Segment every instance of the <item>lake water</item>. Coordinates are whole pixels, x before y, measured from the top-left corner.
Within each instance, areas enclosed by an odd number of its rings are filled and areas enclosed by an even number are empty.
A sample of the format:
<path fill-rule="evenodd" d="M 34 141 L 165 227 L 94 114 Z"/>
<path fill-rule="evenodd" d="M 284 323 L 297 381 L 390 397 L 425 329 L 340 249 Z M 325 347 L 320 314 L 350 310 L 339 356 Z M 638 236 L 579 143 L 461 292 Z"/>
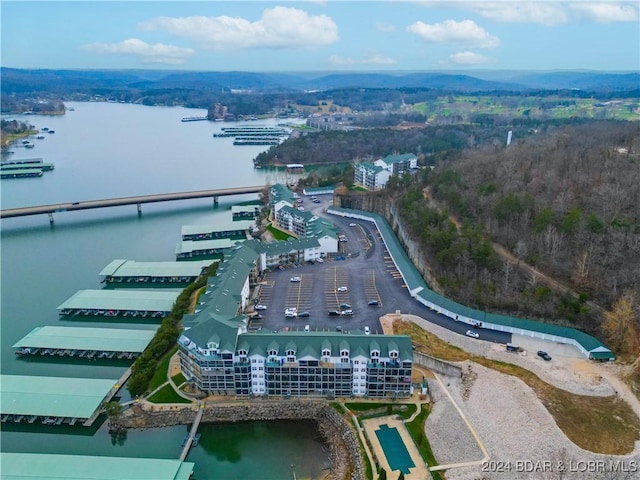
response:
<path fill-rule="evenodd" d="M 252 159 L 267 146 L 232 146 L 233 138 L 213 138 L 212 134 L 234 123 L 210 122 L 180 122 L 181 117 L 207 115 L 201 110 L 106 103 L 68 103 L 74 110 L 61 117 L 26 116 L 21 118 L 41 129 L 45 127 L 55 130 L 29 150 L 16 146 L 10 159 L 42 157 L 45 162 L 55 162 L 55 169 L 39 178 L 1 180 L 0 197 L 3 210 L 7 208 L 137 195 L 265 184 L 288 180 L 284 172 L 253 169 Z M 51 226 L 46 215 L 1 220 L 1 345 L 1 374 L 118 379 L 129 363 L 49 359 L 17 359 L 11 346 L 35 327 L 44 325 L 105 326 L 101 322 L 59 319 L 55 308 L 80 289 L 101 288 L 97 273 L 115 258 L 143 261 L 172 261 L 182 225 L 231 220 L 230 205 L 258 198 L 255 195 L 221 198 L 219 207 L 214 210 L 211 199 L 205 199 L 144 205 L 140 217 L 132 206 L 55 214 L 55 224 Z M 258 472 L 261 479 L 298 478 L 319 478 L 328 464 L 328 455 L 311 423 L 256 422 L 245 424 L 201 426 L 201 444 L 192 450 L 187 460 L 196 462 L 196 478 L 240 479 L 253 477 L 248 472 Z M 53 427 L 3 424 L 0 436 L 2 451 L 57 453 L 164 458 L 177 458 L 187 426 L 144 431 L 129 431 L 125 440 L 113 440 L 103 425 L 89 430 L 82 427 Z M 153 328 L 153 324 L 119 323 L 118 328 Z M 264 120 L 250 125 L 276 125 L 276 120 Z M 129 399 L 125 389 L 121 398 Z"/>

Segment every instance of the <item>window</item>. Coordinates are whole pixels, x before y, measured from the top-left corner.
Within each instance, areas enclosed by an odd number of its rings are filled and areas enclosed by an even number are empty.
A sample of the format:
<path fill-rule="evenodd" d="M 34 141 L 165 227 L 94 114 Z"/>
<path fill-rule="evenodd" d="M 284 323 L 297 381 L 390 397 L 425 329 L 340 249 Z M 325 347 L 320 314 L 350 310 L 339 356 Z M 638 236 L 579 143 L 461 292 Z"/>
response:
<path fill-rule="evenodd" d="M 331 356 L 330 355 L 330 350 L 326 349 L 325 348 L 322 352 L 322 356 L 327 357 Z"/>
<path fill-rule="evenodd" d="M 271 350 L 268 352 L 269 356 L 273 356 L 272 357 L 277 355 L 277 351 L 275 350 Z"/>
<path fill-rule="evenodd" d="M 389 354 L 390 358 L 397 358 L 398 356 L 398 352 L 396 351 L 391 351 Z"/>

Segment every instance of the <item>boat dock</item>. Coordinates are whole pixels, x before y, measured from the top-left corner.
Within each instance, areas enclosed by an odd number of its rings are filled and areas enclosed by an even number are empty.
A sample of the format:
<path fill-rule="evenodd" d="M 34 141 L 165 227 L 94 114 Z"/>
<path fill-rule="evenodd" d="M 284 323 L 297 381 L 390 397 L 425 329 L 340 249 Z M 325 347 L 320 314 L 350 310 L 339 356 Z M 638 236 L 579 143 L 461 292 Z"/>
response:
<path fill-rule="evenodd" d="M 234 140 L 233 145 L 239 146 L 248 145 L 260 145 L 269 146 L 281 144 L 280 139 L 276 138 L 266 137 L 236 137 Z"/>
<path fill-rule="evenodd" d="M 225 251 L 234 247 L 237 242 L 224 238 L 226 239 L 205 240 L 193 241 L 195 240 L 182 241 L 177 243 L 175 252 L 177 260 L 186 260 L 199 257 L 211 257 L 223 254 Z"/>
<path fill-rule="evenodd" d="M 4 179 L 15 178 L 42 177 L 43 173 L 42 169 L 38 167 L 33 168 L 7 169 L 0 169 L 0 178 Z"/>
<path fill-rule="evenodd" d="M 79 291 L 63 303 L 57 307 L 60 315 L 100 315 L 109 317 L 116 316 L 148 317 L 152 318 L 165 316 L 171 311 L 180 291 L 157 291 L 135 290 L 94 290 L 88 289 Z"/>
<path fill-rule="evenodd" d="M 45 425 L 59 425 L 64 423 L 72 425 L 79 421 L 85 426 L 90 426 L 97 417 L 104 402 L 113 397 L 122 384 L 114 380 L 101 379 L 74 378 L 10 375 L 0 375 L 0 421 L 5 422 L 21 422 L 25 420 L 29 423 L 39 422 Z"/>
<path fill-rule="evenodd" d="M 103 480 L 142 479 L 165 480 L 189 480 L 192 476 L 195 464 L 172 459 L 163 459 L 120 457 L 56 454 L 28 453 L 15 453 L 1 452 L 0 457 L 0 463 L 2 467 L 2 478 L 13 479 L 30 479 L 51 480 L 58 479 L 77 480 L 90 478 Z"/>
<path fill-rule="evenodd" d="M 1 178 L 15 178 L 36 177 L 40 177 L 44 172 L 53 170 L 56 166 L 52 163 L 44 163 L 42 158 L 27 158 L 25 159 L 21 159 L 1 161 L 0 164 L 0 174 Z"/>
<path fill-rule="evenodd" d="M 194 443 L 196 436 L 197 436 L 199 442 L 199 435 L 196 435 L 197 430 L 200 422 L 203 416 L 204 410 L 204 405 L 200 404 L 193 423 L 188 436 L 183 444 L 183 449 L 180 456 L 180 461 L 184 461 L 186 458 L 189 451 L 192 446 L 195 446 Z"/>
<path fill-rule="evenodd" d="M 204 273 L 213 261 L 175 262 L 138 262 L 129 260 L 117 259 L 111 262 L 100 272 L 99 276 L 101 282 L 112 286 L 132 284 L 160 284 L 191 283 L 199 276 Z"/>
<path fill-rule="evenodd" d="M 64 356 L 91 359 L 134 359 L 142 353 L 155 334 L 155 330 L 141 330 L 97 328 L 45 326 L 37 327 L 12 346 L 18 355 Z"/>
<path fill-rule="evenodd" d="M 185 122 L 202 121 L 208 120 L 208 117 L 204 116 L 196 116 L 194 117 L 185 117 L 181 119 L 181 122 Z"/>
<path fill-rule="evenodd" d="M 207 225 L 183 225 L 181 231 L 181 237 L 183 241 L 199 241 L 221 239 L 242 240 L 247 239 L 251 231 L 255 226 L 255 220 L 239 220 L 231 222 Z"/>

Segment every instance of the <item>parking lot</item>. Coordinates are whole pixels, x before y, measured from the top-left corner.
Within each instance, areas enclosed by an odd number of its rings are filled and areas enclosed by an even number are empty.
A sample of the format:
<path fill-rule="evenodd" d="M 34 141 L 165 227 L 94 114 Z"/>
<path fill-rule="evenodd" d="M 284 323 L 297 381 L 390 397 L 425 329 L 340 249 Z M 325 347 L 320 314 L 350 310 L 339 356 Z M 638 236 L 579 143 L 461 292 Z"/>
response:
<path fill-rule="evenodd" d="M 319 204 L 304 202 L 314 214 L 325 216 L 339 228 L 346 241 L 340 242 L 341 252 L 337 259 L 327 258 L 324 263 L 306 264 L 266 272 L 257 290 L 259 297 L 255 299 L 267 309 L 259 312 L 262 318 L 251 321 L 250 328 L 274 330 L 303 330 L 307 324 L 311 330 L 362 333 L 367 326 L 372 334 L 383 332 L 379 319 L 383 315 L 398 311 L 415 315 L 464 335 L 469 326 L 461 322 L 456 322 L 421 305 L 410 296 L 400 273 L 396 268 L 374 224 L 364 221 L 323 214 L 323 210 L 331 203 L 329 196 L 318 196 L 323 201 Z M 479 328 L 480 340 L 504 343 L 511 341 L 511 334 Z M 286 309 L 295 309 L 296 315 L 285 317 Z M 295 277 L 299 277 L 300 281 L 290 281 Z M 297 316 L 302 312 L 309 316 Z M 351 310 L 350 314 L 340 313 Z"/>

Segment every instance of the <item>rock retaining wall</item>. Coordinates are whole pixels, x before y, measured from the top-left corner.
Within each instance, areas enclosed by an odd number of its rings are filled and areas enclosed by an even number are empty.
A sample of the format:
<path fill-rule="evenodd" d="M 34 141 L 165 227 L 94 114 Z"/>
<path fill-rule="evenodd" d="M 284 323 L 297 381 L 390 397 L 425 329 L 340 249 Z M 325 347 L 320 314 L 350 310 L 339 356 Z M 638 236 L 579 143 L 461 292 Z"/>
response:
<path fill-rule="evenodd" d="M 246 403 L 228 405 L 204 404 L 203 423 L 226 423 L 248 421 L 294 420 L 313 420 L 328 446 L 331 465 L 331 472 L 326 480 L 365 480 L 363 463 L 359 453 L 359 443 L 356 434 L 338 412 L 326 403 L 311 401 L 293 401 L 282 402 Z M 188 425 L 192 423 L 198 409 L 197 405 L 177 406 L 158 408 L 148 404 L 137 404 L 123 413 L 121 422 L 128 428 L 157 428 L 183 424 Z"/>

